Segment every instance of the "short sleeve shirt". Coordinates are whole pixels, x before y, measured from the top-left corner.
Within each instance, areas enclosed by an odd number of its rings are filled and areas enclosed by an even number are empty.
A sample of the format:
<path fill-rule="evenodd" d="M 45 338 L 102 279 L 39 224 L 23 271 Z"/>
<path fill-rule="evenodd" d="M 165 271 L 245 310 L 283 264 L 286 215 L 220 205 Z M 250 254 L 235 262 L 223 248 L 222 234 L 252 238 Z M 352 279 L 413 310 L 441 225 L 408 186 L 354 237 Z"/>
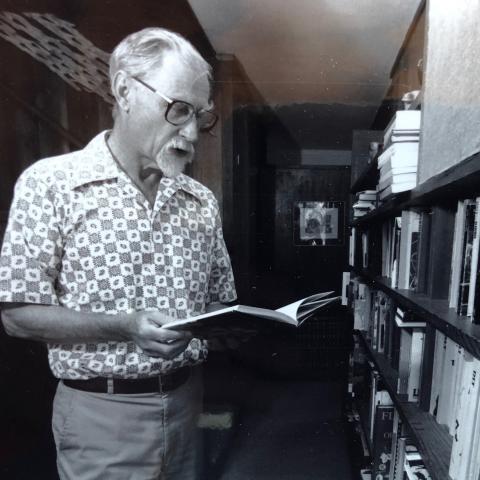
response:
<path fill-rule="evenodd" d="M 23 173 L 17 182 L 0 258 L 0 301 L 60 306 L 80 312 L 95 312 L 112 315 L 137 311 L 157 310 L 178 320 L 203 313 L 208 303 L 229 302 L 237 299 L 230 260 L 223 237 L 218 205 L 212 193 L 204 186 L 185 175 L 161 179 L 153 208 L 125 173 L 119 168 L 107 149 L 104 131 L 93 139 L 83 150 L 36 162 Z M 57 378 L 85 379 L 97 376 L 128 378 L 140 378 L 166 373 L 178 367 L 200 363 L 206 358 L 207 350 L 206 343 L 193 338 L 186 350 L 171 360 L 147 356 L 134 342 L 109 341 L 97 343 L 49 344 L 49 362 L 53 373 Z"/>

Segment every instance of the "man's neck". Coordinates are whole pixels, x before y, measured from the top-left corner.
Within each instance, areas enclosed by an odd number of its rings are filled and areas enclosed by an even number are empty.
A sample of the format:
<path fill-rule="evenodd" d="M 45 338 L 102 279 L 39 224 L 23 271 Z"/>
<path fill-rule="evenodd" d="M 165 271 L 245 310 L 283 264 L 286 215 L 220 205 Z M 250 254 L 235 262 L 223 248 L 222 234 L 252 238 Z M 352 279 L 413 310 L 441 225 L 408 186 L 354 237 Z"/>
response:
<path fill-rule="evenodd" d="M 152 207 L 155 202 L 158 186 L 162 176 L 158 170 L 154 171 L 148 171 L 149 166 L 153 166 L 151 161 L 142 158 L 130 151 L 127 145 L 120 141 L 118 132 L 117 134 L 114 129 L 106 139 L 107 146 L 114 160 L 118 165 L 144 195 Z M 143 173 L 148 172 L 148 176 Z"/>

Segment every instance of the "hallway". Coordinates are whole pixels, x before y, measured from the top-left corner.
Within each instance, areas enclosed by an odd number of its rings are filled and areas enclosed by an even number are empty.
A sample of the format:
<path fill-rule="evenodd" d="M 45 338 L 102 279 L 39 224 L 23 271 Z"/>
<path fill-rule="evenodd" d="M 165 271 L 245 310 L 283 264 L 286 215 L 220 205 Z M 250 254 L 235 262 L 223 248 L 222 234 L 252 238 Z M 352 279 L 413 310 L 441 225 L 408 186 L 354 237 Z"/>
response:
<path fill-rule="evenodd" d="M 227 458 L 224 471 L 218 480 L 352 480 L 348 451 L 348 441 L 341 414 L 342 388 L 341 383 L 310 381 L 299 382 L 291 381 L 275 381 L 257 380 L 250 391 L 251 407 L 242 416 L 238 430 Z"/>

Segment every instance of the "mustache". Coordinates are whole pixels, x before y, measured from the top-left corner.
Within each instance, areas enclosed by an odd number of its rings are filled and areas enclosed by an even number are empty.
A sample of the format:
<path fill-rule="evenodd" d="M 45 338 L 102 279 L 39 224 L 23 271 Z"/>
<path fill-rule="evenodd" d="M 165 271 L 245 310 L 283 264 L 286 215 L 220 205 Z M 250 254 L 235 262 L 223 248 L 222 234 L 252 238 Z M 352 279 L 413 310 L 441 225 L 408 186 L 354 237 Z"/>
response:
<path fill-rule="evenodd" d="M 194 154 L 195 153 L 195 149 L 194 145 L 190 142 L 182 138 L 175 137 L 167 144 L 167 148 L 169 148 L 183 151 L 190 154 Z"/>

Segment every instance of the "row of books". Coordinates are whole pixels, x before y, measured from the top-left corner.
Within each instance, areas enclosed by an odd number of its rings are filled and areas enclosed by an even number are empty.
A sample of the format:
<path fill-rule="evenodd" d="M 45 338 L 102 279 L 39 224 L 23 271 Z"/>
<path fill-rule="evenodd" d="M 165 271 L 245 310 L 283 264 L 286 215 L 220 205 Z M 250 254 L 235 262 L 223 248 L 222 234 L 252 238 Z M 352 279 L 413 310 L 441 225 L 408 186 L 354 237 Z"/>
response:
<path fill-rule="evenodd" d="M 439 331 L 436 331 L 430 391 L 424 392 L 430 413 L 440 425 L 445 425 L 453 439 L 452 451 L 449 466 L 449 474 L 452 480 L 478 480 L 480 473 L 480 360 L 476 359 L 461 346 Z M 411 402 L 419 402 L 422 388 L 424 349 L 426 338 L 426 324 L 411 313 L 400 308 L 385 294 L 370 287 L 357 278 L 352 278 L 350 284 L 349 298 L 354 314 L 354 328 L 363 332 L 364 337 L 374 351 L 381 355 L 398 374 L 396 392 L 400 399 Z M 367 422 L 371 422 L 371 414 L 364 412 Z"/>
<path fill-rule="evenodd" d="M 421 111 L 403 111 L 401 110 L 396 112 L 390 123 L 384 133 L 384 150 L 378 158 L 379 180 L 377 188 L 379 200 L 383 200 L 393 194 L 412 189 L 416 186 L 417 178 L 420 126 Z"/>
<path fill-rule="evenodd" d="M 439 424 L 445 425 L 453 439 L 452 451 L 450 460 L 449 473 L 452 480 L 478 480 L 480 473 L 480 362 L 452 340 L 437 330 L 435 341 L 435 347 L 430 404 L 430 412 Z"/>
<path fill-rule="evenodd" d="M 370 268 L 370 250 L 375 249 L 374 255 L 381 254 L 381 276 L 390 279 L 390 287 L 415 290 L 418 284 L 419 250 L 421 215 L 415 211 L 407 210 L 400 216 L 390 219 L 383 223 L 381 234 L 381 250 L 369 240 L 369 231 L 359 231 L 356 227 L 352 227 L 350 233 L 350 239 L 349 264 L 355 267 Z M 361 249 L 361 258 L 357 259 L 356 254 L 357 248 Z"/>
<path fill-rule="evenodd" d="M 380 291 L 371 288 L 356 277 L 351 279 L 349 296 L 352 309 L 354 313 L 354 329 L 363 332 L 373 351 L 383 355 L 391 367 L 398 372 L 397 394 L 404 396 L 407 401 L 418 402 L 420 397 L 422 361 L 425 339 L 425 323 L 397 306 L 389 296 Z"/>
<path fill-rule="evenodd" d="M 417 290 L 419 280 L 420 258 L 420 245 L 421 237 L 430 235 L 428 225 L 431 218 L 430 211 L 420 212 L 405 209 L 401 215 L 385 221 L 381 228 L 381 249 L 369 239 L 371 232 L 352 227 L 350 234 L 350 249 L 349 264 L 355 267 L 370 268 L 371 254 L 381 255 L 381 270 L 377 273 L 390 280 L 390 287 L 395 288 Z M 480 250 L 480 197 L 459 201 L 456 212 L 451 262 L 449 296 L 450 307 L 460 315 L 469 317 L 473 323 L 480 323 L 480 279 Z M 362 250 L 360 256 L 356 258 L 356 249 Z"/>
<path fill-rule="evenodd" d="M 478 280 L 480 272 L 479 252 L 480 248 L 480 232 L 478 227 L 480 220 L 480 197 L 459 201 L 456 212 L 452 256 L 450 288 L 450 307 L 455 308 L 458 314 L 470 317 L 473 323 L 480 323 L 480 280 Z"/>
<path fill-rule="evenodd" d="M 385 388 L 380 375 L 372 363 L 367 360 L 357 339 L 352 355 L 351 364 L 351 390 L 354 416 L 360 426 L 361 436 L 365 438 L 370 454 L 368 465 L 361 472 L 361 478 L 380 480 L 429 479 L 430 477 L 417 449 L 410 439 L 388 392 Z"/>

